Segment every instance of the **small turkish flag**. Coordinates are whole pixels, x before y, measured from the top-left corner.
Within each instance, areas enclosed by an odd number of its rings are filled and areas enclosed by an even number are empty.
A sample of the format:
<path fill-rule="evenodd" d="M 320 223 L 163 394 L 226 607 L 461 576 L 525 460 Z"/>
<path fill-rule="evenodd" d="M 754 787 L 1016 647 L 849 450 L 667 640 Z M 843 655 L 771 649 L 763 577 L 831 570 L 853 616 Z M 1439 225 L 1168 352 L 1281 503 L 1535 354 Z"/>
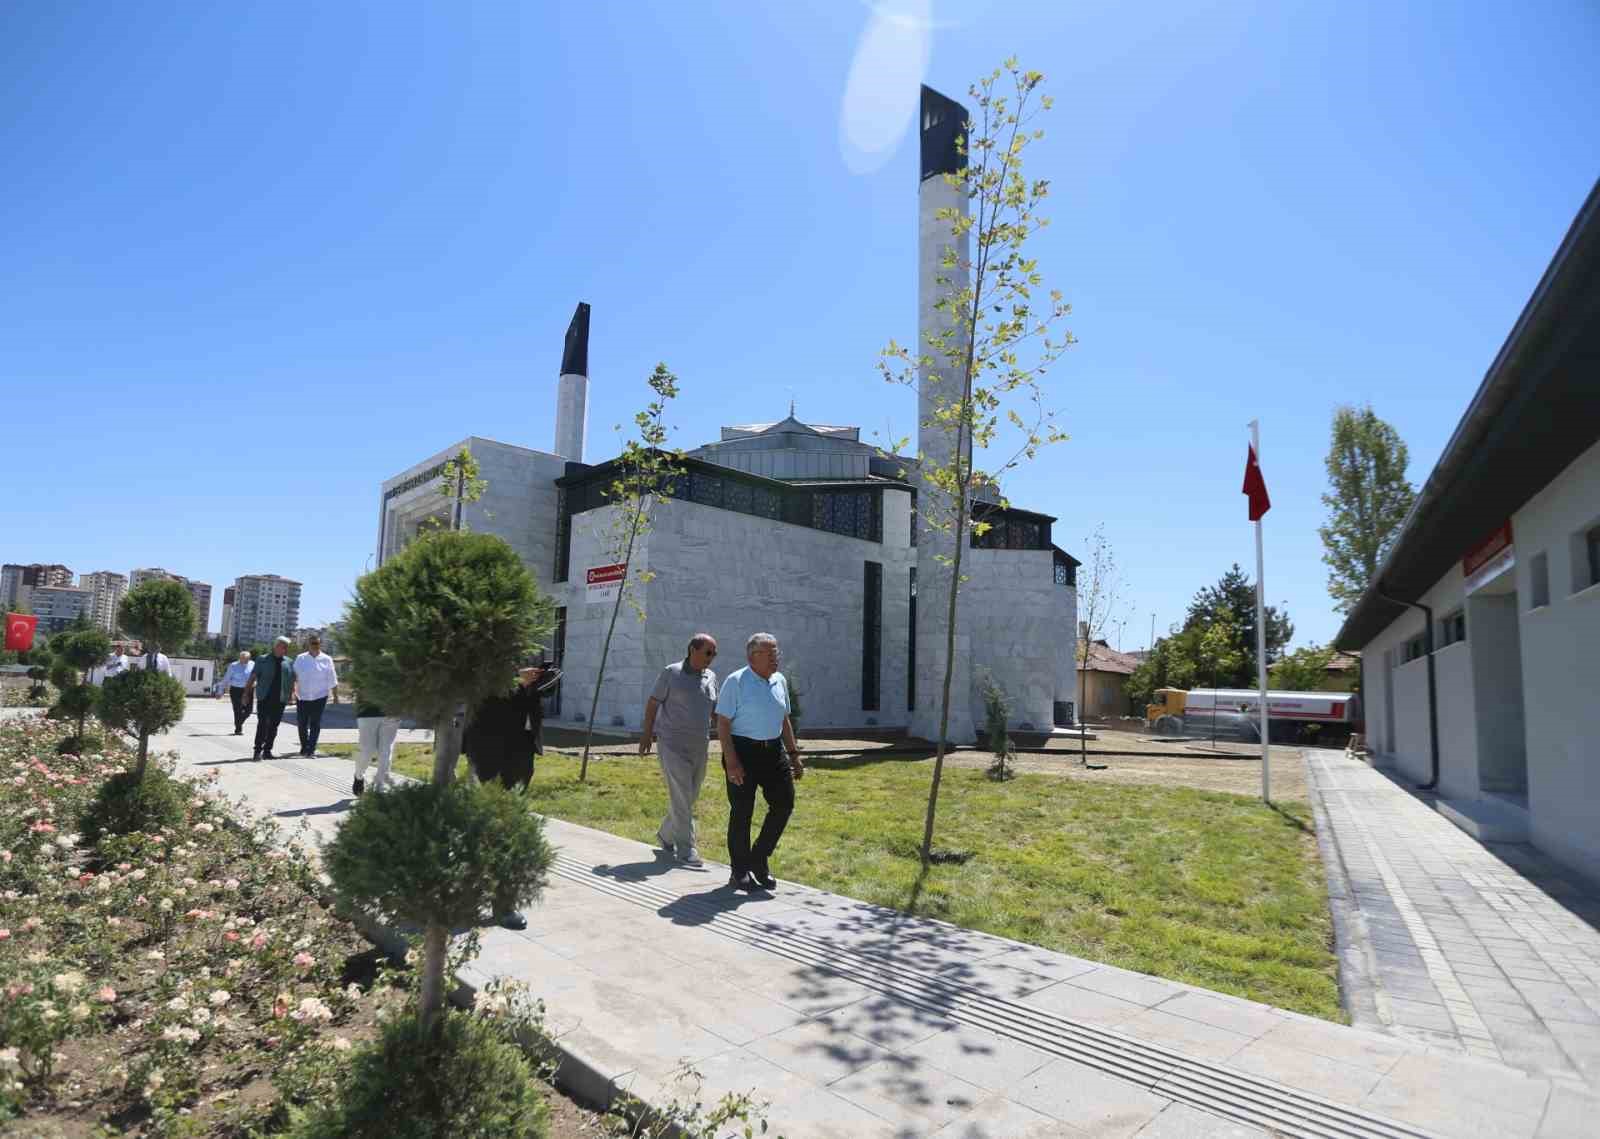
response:
<path fill-rule="evenodd" d="M 25 651 L 32 647 L 34 635 L 38 620 L 36 616 L 7 613 L 6 620 L 4 646 L 5 650 Z"/>
<path fill-rule="evenodd" d="M 1253 522 L 1259 521 L 1271 507 L 1270 497 L 1258 462 L 1253 444 L 1248 449 L 1248 455 L 1242 490 L 1249 500 L 1249 520 Z"/>

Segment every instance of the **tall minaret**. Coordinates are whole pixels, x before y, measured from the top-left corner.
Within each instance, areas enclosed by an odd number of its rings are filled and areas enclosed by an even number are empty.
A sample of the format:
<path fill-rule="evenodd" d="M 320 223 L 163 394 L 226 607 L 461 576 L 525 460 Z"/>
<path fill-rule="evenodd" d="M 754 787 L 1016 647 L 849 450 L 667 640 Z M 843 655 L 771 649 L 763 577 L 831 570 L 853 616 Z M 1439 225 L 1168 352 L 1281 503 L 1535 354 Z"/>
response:
<path fill-rule="evenodd" d="M 929 336 L 952 326 L 951 317 L 935 308 L 939 300 L 968 279 L 969 243 L 965 236 L 955 239 L 950 219 L 938 216 L 945 207 L 966 215 L 968 207 L 964 187 L 950 185 L 943 176 L 961 171 L 968 164 L 963 142 L 970 119 L 965 107 L 926 86 L 921 87 L 919 211 L 918 353 L 933 356 L 934 365 L 921 371 L 918 388 L 918 450 L 925 466 L 947 465 L 954 452 L 955 438 L 934 420 L 938 403 L 959 399 L 961 378 L 958 369 L 929 344 Z M 909 733 L 928 740 L 938 739 L 949 626 L 948 602 L 954 537 L 924 525 L 918 518 L 916 700 Z M 971 707 L 971 639 L 958 617 L 947 739 L 962 744 L 976 738 Z M 941 519 L 953 518 L 952 501 L 921 479 L 918 494 L 919 511 Z M 953 246 L 956 265 L 947 267 L 944 259 Z"/>
<path fill-rule="evenodd" d="M 569 461 L 580 462 L 584 460 L 587 420 L 588 352 L 590 304 L 579 302 L 566 334 L 558 388 L 558 401 L 553 452 Z"/>

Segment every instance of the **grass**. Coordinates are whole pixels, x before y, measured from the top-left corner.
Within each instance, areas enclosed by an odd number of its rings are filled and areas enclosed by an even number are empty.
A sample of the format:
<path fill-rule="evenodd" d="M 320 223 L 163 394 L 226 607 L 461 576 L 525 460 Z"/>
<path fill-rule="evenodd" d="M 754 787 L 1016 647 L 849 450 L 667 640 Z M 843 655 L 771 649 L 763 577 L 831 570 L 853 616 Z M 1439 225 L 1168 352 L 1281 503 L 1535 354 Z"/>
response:
<path fill-rule="evenodd" d="M 975 769 L 945 768 L 936 846 L 972 857 L 921 873 L 918 855 L 931 763 L 928 759 L 818 758 L 798 787 L 797 807 L 773 865 L 780 877 L 1044 947 L 1334 1020 L 1341 1020 L 1329 909 L 1308 806 L 1296 803 L 1268 807 L 1245 796 L 1189 789 L 1103 784 L 1031 774 L 997 784 Z M 608 758 L 592 764 L 588 784 L 579 784 L 575 758 L 542 756 L 528 799 L 541 813 L 650 843 L 666 809 L 666 794 L 654 760 Z M 697 809 L 706 856 L 723 858 L 727 800 L 713 770 Z M 426 779 L 432 770 L 428 744 L 398 746 L 395 769 Z M 352 747 L 334 745 L 325 750 L 348 755 Z"/>

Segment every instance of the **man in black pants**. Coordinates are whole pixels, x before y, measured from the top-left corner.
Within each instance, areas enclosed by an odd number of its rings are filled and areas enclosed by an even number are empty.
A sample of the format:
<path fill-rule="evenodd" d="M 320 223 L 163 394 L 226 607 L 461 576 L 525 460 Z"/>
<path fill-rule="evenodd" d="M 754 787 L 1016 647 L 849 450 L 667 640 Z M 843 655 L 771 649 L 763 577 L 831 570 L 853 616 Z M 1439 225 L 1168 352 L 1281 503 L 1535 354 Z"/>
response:
<path fill-rule="evenodd" d="M 276 640 L 270 655 L 258 662 L 247 683 L 243 699 L 247 705 L 253 694 L 256 701 L 257 725 L 252 759 L 274 758 L 272 751 L 281 719 L 293 688 L 292 665 L 286 654 L 290 643 L 287 637 L 280 636 Z"/>
<path fill-rule="evenodd" d="M 779 651 L 775 636 L 759 632 L 747 640 L 747 667 L 731 672 L 721 687 L 716 707 L 718 732 L 730 806 L 728 845 L 731 869 L 730 886 L 741 889 L 773 889 L 777 885 L 768 865 L 794 808 L 794 782 L 804 771 L 789 715 L 790 701 L 786 678 L 778 671 Z M 758 786 L 767 804 L 767 813 L 755 844 L 751 845 L 750 832 Z"/>

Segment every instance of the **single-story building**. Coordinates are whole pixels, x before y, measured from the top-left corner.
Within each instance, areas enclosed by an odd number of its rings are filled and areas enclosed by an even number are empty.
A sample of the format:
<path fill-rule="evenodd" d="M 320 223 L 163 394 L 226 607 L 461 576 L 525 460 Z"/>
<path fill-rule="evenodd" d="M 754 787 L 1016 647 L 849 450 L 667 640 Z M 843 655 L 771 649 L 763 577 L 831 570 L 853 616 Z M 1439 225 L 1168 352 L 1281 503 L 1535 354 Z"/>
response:
<path fill-rule="evenodd" d="M 1082 715 L 1099 718 L 1122 717 L 1129 714 L 1128 699 L 1125 690 L 1127 680 L 1140 662 L 1133 654 L 1120 652 L 1111 648 L 1104 639 L 1091 641 L 1087 663 L 1083 659 L 1082 640 L 1080 635 L 1078 671 L 1080 675 L 1083 707 Z"/>
<path fill-rule="evenodd" d="M 1584 875 L 1600 880 L 1600 573 L 1600 190 L 1595 187 L 1482 382 L 1369 588 L 1349 613 L 1335 645 L 1362 653 L 1367 739 L 1376 762 L 1440 796 L 1439 809 L 1466 830 L 1486 840 L 1527 841 Z"/>

